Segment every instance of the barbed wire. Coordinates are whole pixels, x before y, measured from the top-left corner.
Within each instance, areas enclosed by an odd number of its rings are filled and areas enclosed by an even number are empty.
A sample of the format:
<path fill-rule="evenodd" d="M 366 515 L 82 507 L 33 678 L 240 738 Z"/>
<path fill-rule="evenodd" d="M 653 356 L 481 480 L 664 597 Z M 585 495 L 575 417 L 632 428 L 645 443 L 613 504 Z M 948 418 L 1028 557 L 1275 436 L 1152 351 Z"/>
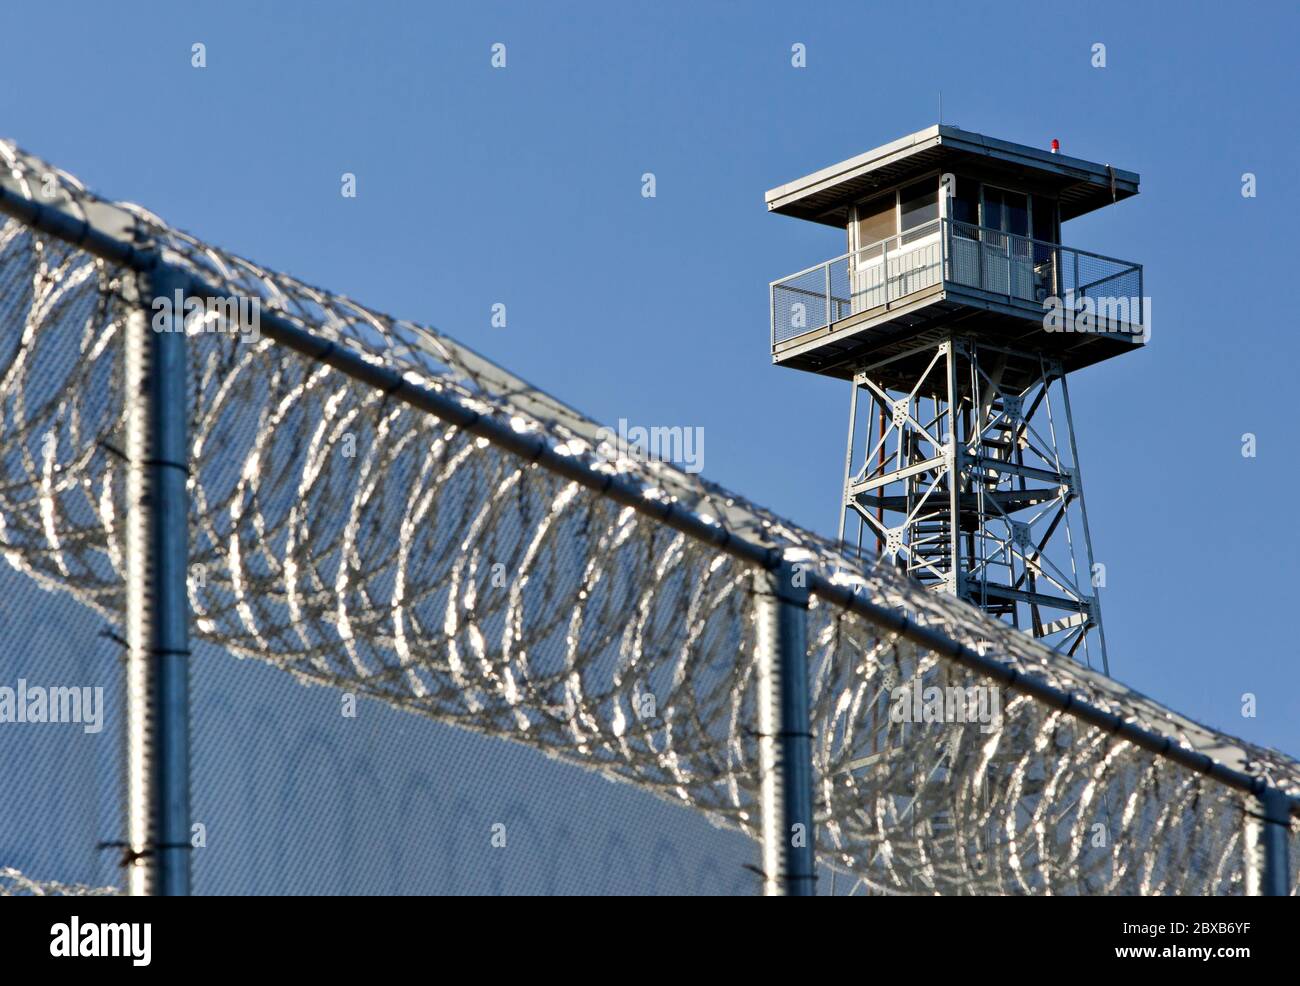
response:
<path fill-rule="evenodd" d="M 120 892 L 116 887 L 91 887 L 79 884 L 69 884 L 52 881 L 33 880 L 17 869 L 10 867 L 0 867 L 0 897 L 17 896 L 112 896 Z"/>

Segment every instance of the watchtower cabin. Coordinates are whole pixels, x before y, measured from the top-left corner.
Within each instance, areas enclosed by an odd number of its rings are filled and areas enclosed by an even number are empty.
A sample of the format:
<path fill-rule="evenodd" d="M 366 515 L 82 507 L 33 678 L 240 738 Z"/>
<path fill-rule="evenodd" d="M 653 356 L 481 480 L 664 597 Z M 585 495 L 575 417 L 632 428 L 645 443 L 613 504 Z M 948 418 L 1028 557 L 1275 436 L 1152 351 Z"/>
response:
<path fill-rule="evenodd" d="M 1138 194 L 1138 174 L 1040 149 L 939 124 L 766 192 L 768 210 L 842 230 L 847 242 L 843 254 L 770 284 L 772 359 L 778 365 L 853 382 L 840 536 L 852 548 L 874 538 L 877 550 L 925 584 L 954 593 L 1074 654 L 1101 636 L 1096 569 L 1092 560 L 1065 384 L 1066 374 L 1143 346 L 1146 331 L 1141 266 L 1062 244 L 1061 223 Z M 1105 664 L 1104 640 L 1092 645 Z"/>

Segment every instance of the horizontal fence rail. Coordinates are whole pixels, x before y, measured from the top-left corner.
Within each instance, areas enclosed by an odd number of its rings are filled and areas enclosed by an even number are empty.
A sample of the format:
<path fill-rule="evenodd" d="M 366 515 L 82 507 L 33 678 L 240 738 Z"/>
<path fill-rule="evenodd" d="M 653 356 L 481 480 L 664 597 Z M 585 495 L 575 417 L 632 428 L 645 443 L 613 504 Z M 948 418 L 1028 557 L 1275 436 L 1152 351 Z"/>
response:
<path fill-rule="evenodd" d="M 1083 310 L 1087 298 L 1097 319 L 1110 328 L 1138 332 L 1143 327 L 1142 266 L 1077 249 L 967 223 L 938 219 L 775 281 L 770 286 L 772 346 L 865 312 L 882 309 L 940 284 L 973 289 L 1043 309 L 1050 298 L 1058 298 L 1073 311 Z"/>
<path fill-rule="evenodd" d="M 1300 815 L 1300 764 L 1194 723 L 952 598 L 926 591 L 885 566 L 863 569 L 827 543 L 721 487 L 607 445 L 596 424 L 434 330 L 391 318 L 199 242 L 137 207 L 103 204 L 67 176 L 2 144 L 11 176 L 0 182 L 0 208 L 15 217 L 0 229 L 0 308 L 11 331 L 0 348 L 0 546 L 12 567 L 116 622 L 123 603 L 122 338 L 127 274 L 166 263 L 201 297 L 258 299 L 259 333 L 222 318 L 189 339 L 190 541 L 192 636 L 315 684 L 367 695 L 409 713 L 533 748 L 705 814 L 720 825 L 757 836 L 761 811 L 754 571 L 785 572 L 811 594 L 804 629 L 818 855 L 860 891 L 875 893 L 1243 893 L 1253 878 L 1248 825 L 1257 797 L 1279 791 L 1291 816 Z M 933 695 L 957 710 L 983 709 L 963 722 L 923 713 Z M 52 202 L 37 199 L 43 175 L 59 176 Z M 157 254 L 126 247 L 146 237 L 161 246 Z"/>

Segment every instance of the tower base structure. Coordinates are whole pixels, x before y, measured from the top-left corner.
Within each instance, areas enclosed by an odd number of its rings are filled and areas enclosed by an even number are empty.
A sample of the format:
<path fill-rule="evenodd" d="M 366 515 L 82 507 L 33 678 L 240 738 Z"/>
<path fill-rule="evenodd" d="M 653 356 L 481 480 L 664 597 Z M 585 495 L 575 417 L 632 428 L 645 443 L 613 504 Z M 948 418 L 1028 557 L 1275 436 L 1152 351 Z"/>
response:
<path fill-rule="evenodd" d="M 839 540 L 862 554 L 874 539 L 876 552 L 925 585 L 955 595 L 1031 634 L 1055 649 L 1109 674 L 1098 595 L 1105 582 L 1105 568 L 1093 559 L 1065 373 L 1059 360 L 992 344 L 955 332 L 938 332 L 911 349 L 861 367 L 853 376 Z"/>

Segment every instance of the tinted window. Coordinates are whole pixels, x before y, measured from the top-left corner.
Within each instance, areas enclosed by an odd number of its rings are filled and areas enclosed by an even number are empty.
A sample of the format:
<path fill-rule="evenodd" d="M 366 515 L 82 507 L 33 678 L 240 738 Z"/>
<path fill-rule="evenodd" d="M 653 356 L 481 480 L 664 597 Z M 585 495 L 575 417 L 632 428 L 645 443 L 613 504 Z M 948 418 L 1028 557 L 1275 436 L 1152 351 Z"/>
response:
<path fill-rule="evenodd" d="M 931 178 L 903 189 L 901 195 L 900 224 L 903 232 L 913 229 L 938 218 L 938 178 Z"/>
<path fill-rule="evenodd" d="M 982 225 L 995 230 L 1003 230 L 1004 213 L 1002 199 L 1002 194 L 1000 190 L 985 186 L 984 191 L 984 211 L 982 219 Z"/>
<path fill-rule="evenodd" d="M 892 236 L 896 234 L 895 199 L 893 192 L 857 205 L 858 223 L 858 243 L 860 249 Z"/>
<path fill-rule="evenodd" d="M 971 179 L 956 177 L 956 191 L 952 198 L 952 213 L 951 218 L 958 222 L 975 224 L 979 223 L 979 183 Z"/>
<path fill-rule="evenodd" d="M 1032 236 L 1035 240 L 1034 249 L 1034 262 L 1040 264 L 1048 262 L 1052 256 L 1052 249 L 1045 244 L 1059 242 L 1056 224 L 1056 204 L 1054 200 L 1043 196 L 1035 195 L 1031 197 L 1032 213 L 1031 217 L 1032 227 Z"/>
<path fill-rule="evenodd" d="M 956 176 L 955 191 L 950 203 L 951 210 L 950 219 L 954 221 L 953 231 L 955 235 L 973 239 L 978 235 L 976 228 L 979 223 L 979 209 L 980 183 L 972 179 Z"/>
<path fill-rule="evenodd" d="M 1034 195 L 1032 199 L 1032 236 L 1036 239 L 1054 243 L 1058 241 L 1055 225 L 1055 201 L 1044 196 Z"/>
<path fill-rule="evenodd" d="M 1028 201 L 1026 194 L 1007 191 L 1003 193 L 1003 199 L 1006 216 L 1006 224 L 1005 231 L 1018 236 L 1028 236 L 1029 228 Z"/>

